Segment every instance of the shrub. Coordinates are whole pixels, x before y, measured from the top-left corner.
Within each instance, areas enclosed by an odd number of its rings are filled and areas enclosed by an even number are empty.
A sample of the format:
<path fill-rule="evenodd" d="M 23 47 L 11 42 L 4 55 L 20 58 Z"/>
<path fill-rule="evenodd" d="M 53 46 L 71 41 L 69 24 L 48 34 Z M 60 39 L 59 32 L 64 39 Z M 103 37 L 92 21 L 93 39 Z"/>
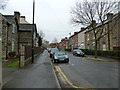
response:
<path fill-rule="evenodd" d="M 64 50 L 67 51 L 71 52 L 71 50 L 72 49 L 68 48 Z"/>
<path fill-rule="evenodd" d="M 10 53 L 7 55 L 12 56 L 14 57 L 16 54 L 16 52 L 14 51 L 10 51 L 12 52 L 8 52 Z"/>
<path fill-rule="evenodd" d="M 120 57 L 120 51 L 119 50 L 107 51 L 98 50 L 98 52 L 97 50 L 98 56 L 109 56 L 116 57 Z M 82 50 L 85 54 L 90 55 L 88 54 L 92 55 L 95 55 L 95 50 L 82 49 L 79 50 Z"/>

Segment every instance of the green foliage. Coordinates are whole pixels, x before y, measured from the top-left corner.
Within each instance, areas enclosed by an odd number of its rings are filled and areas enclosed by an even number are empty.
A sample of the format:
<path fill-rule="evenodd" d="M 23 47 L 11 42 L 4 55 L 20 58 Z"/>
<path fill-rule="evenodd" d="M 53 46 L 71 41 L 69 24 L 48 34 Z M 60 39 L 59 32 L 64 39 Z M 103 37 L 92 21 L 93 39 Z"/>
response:
<path fill-rule="evenodd" d="M 71 52 L 71 50 L 72 49 L 68 48 L 64 50 L 67 51 Z"/>
<path fill-rule="evenodd" d="M 8 52 L 10 53 L 7 55 L 12 56 L 14 57 L 16 54 L 16 52 L 14 51 L 10 51 L 12 52 Z"/>
<path fill-rule="evenodd" d="M 109 56 L 116 57 L 120 57 L 120 51 L 119 50 L 107 51 L 98 50 L 98 52 L 97 50 L 98 56 Z M 82 49 L 81 49 L 85 54 L 90 55 L 88 54 L 92 55 L 95 55 L 95 50 Z"/>
<path fill-rule="evenodd" d="M 19 67 L 19 61 L 18 60 L 12 63 L 7 65 L 7 67 L 12 67 L 10 68 L 15 67 Z"/>

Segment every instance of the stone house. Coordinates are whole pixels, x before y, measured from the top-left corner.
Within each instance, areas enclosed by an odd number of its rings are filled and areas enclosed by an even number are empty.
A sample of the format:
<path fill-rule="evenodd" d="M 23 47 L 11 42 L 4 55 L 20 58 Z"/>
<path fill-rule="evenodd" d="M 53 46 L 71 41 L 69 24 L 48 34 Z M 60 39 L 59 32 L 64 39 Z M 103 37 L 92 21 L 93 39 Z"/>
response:
<path fill-rule="evenodd" d="M 36 40 L 37 34 L 37 28 L 35 23 L 34 25 L 27 22 L 25 18 L 25 16 L 21 16 L 20 18 L 19 31 L 19 44 L 22 45 L 32 45 L 32 36 L 33 26 L 34 28 L 34 37 L 33 35 L 34 39 L 33 42 L 34 40 L 34 45 L 36 48 L 37 44 L 36 46 L 37 38 Z"/>
<path fill-rule="evenodd" d="M 64 39 L 62 39 L 59 45 L 59 47 L 62 51 L 63 50 L 70 48 L 69 44 L 69 40 L 66 36 Z"/>
<path fill-rule="evenodd" d="M 18 53 L 18 36 L 19 22 L 18 24 L 19 20 L 17 17 L 18 13 L 19 12 L 14 12 L 14 15 L 2 15 L 1 13 L 1 17 L 2 25 L 0 27 L 2 27 L 2 47 L 3 55 L 2 53 L 3 58 L 6 58 L 4 59 L 8 58 L 9 51 L 10 52 L 16 52 L 17 55 Z"/>
<path fill-rule="evenodd" d="M 104 22 L 104 27 L 102 35 L 103 35 L 99 40 L 97 44 L 98 45 L 97 49 L 98 47 L 98 50 L 113 50 L 117 49 L 116 50 L 120 49 L 120 34 L 119 36 L 120 28 L 120 24 L 119 26 L 120 20 L 120 13 L 118 13 L 114 15 L 110 13 L 108 13 L 107 16 L 107 18 Z M 88 49 L 94 49 L 95 44 L 95 40 L 93 39 L 95 39 L 93 35 L 93 31 L 94 30 L 90 29 L 89 30 L 85 32 L 85 48 Z M 101 27 L 102 29 L 102 25 L 100 23 L 96 23 L 96 33 L 99 29 L 100 30 L 99 33 L 97 33 L 97 37 L 101 36 L 100 35 L 101 31 L 102 33 Z"/>
<path fill-rule="evenodd" d="M 20 54 L 19 53 L 19 46 L 22 45 L 31 45 L 32 47 L 32 36 L 33 26 L 34 28 L 34 34 L 33 38 L 34 36 L 33 42 L 34 40 L 34 46 L 36 47 L 38 44 L 37 45 L 38 41 L 36 37 L 37 37 L 37 28 L 35 23 L 34 25 L 29 23 L 25 20 L 25 16 L 20 16 L 20 13 L 15 11 L 14 14 L 15 15 L 4 15 L 0 14 L 0 18 L 1 24 L 0 22 L 0 27 L 2 31 L 2 54 L 3 58 L 7 59 L 9 54 L 9 52 L 16 52 L 16 55 Z"/>

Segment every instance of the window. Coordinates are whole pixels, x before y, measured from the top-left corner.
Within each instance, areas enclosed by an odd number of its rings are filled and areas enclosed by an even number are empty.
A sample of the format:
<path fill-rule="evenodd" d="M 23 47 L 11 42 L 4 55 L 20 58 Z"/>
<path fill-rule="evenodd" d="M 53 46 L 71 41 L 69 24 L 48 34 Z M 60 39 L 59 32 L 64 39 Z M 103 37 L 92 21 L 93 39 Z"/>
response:
<path fill-rule="evenodd" d="M 89 34 L 87 34 L 87 40 L 89 40 Z"/>
<path fill-rule="evenodd" d="M 14 35 L 15 31 L 15 24 L 13 24 L 13 28 L 12 32 Z"/>
<path fill-rule="evenodd" d="M 103 49 L 105 52 L 106 48 L 106 45 L 104 43 L 103 45 Z"/>
<path fill-rule="evenodd" d="M 95 42 L 93 42 L 92 45 L 95 46 Z"/>
<path fill-rule="evenodd" d="M 104 27 L 102 35 L 105 35 L 106 33 L 106 29 Z"/>
<path fill-rule="evenodd" d="M 14 40 L 12 40 L 12 51 L 14 51 Z"/>

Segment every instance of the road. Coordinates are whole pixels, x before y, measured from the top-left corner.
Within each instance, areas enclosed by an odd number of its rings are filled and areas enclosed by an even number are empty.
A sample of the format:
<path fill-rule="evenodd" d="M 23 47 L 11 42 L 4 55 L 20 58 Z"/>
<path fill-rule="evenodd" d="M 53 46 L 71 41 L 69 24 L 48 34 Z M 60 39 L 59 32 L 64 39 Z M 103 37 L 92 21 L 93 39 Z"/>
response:
<path fill-rule="evenodd" d="M 89 60 L 85 60 L 85 58 L 74 56 L 70 53 L 67 53 L 70 59 L 70 60 L 69 64 L 65 63 L 54 64 L 55 68 L 57 66 L 61 69 L 64 74 L 63 76 L 66 76 L 68 80 L 66 81 L 71 84 L 72 82 L 72 86 L 87 88 L 118 88 L 118 63 L 114 62 L 102 62 Z M 64 88 L 64 85 L 63 86 Z"/>
<path fill-rule="evenodd" d="M 71 53 L 67 53 L 70 59 L 70 62 L 68 63 L 51 63 L 51 60 L 47 51 L 45 51 L 38 57 L 37 57 L 34 64 L 31 64 L 27 66 L 23 69 L 18 70 L 12 74 L 11 78 L 4 86 L 4 88 L 58 88 L 60 82 L 61 88 L 75 88 L 79 87 L 88 88 L 118 88 L 118 63 L 114 62 L 102 62 L 89 60 L 85 60 L 85 58 L 73 56 Z M 56 69 L 55 69 L 56 75 L 54 73 L 52 67 L 57 68 L 58 70 L 57 72 Z M 57 75 L 58 80 L 57 81 L 56 76 Z M 59 84 L 58 82 L 59 79 Z M 66 83 L 67 81 L 67 85 Z"/>

